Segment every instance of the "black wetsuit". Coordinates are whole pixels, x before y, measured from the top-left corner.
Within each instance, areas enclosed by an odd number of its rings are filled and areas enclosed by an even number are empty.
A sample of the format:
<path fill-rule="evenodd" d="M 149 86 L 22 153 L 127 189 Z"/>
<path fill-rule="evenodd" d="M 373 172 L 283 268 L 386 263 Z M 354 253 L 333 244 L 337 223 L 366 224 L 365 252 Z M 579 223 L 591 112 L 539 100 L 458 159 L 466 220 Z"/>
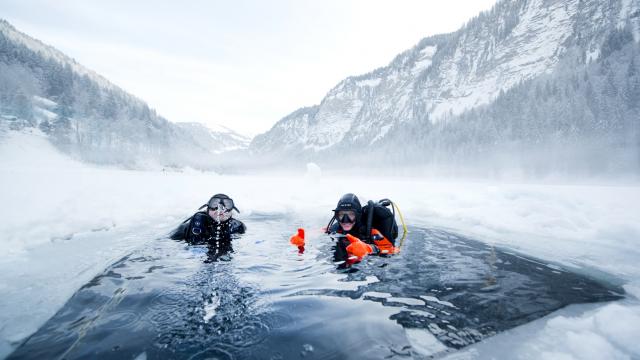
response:
<path fill-rule="evenodd" d="M 246 230 L 246 226 L 241 221 L 231 218 L 225 221 L 219 223 L 215 221 L 205 212 L 201 211 L 193 215 L 189 220 L 184 222 L 174 230 L 170 237 L 175 240 L 184 240 L 188 243 L 194 245 L 208 245 L 210 253 L 217 254 L 222 254 L 233 251 L 231 242 L 239 234 L 243 234 Z"/>

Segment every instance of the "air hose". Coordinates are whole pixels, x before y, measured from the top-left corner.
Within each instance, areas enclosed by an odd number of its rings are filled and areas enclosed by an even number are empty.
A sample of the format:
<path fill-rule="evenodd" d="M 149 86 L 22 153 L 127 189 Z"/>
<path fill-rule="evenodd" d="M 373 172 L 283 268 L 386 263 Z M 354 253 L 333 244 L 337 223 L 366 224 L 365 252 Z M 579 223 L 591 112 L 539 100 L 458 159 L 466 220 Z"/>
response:
<path fill-rule="evenodd" d="M 399 252 L 406 238 L 408 231 L 405 221 L 401 212 L 399 208 L 395 202 L 391 202 L 392 206 L 394 209 L 394 211 L 397 211 L 399 215 L 402 225 L 403 230 L 403 234 L 399 244 L 397 248 L 397 252 Z"/>

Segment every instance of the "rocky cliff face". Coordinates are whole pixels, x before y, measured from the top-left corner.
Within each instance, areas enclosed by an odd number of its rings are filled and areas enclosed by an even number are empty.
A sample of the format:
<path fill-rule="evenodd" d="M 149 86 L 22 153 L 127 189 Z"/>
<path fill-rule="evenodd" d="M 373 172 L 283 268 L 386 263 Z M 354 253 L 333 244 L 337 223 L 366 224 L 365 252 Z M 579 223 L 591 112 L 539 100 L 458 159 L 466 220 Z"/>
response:
<path fill-rule="evenodd" d="M 311 159 L 338 152 L 357 152 L 391 142 L 395 148 L 411 146 L 438 124 L 457 121 L 471 110 L 491 106 L 499 96 L 524 83 L 547 76 L 555 77 L 561 64 L 571 58 L 583 71 L 590 64 L 601 60 L 602 47 L 612 32 L 623 31 L 631 36 L 636 44 L 640 38 L 640 0 L 598 1 L 568 0 L 502 0 L 489 11 L 481 14 L 455 33 L 430 37 L 423 40 L 413 48 L 399 55 L 387 66 L 364 75 L 347 78 L 331 89 L 319 105 L 298 110 L 278 122 L 270 131 L 255 138 L 250 147 L 254 153 L 279 153 Z M 404 132 L 402 139 L 392 133 L 410 125 L 413 133 Z"/>

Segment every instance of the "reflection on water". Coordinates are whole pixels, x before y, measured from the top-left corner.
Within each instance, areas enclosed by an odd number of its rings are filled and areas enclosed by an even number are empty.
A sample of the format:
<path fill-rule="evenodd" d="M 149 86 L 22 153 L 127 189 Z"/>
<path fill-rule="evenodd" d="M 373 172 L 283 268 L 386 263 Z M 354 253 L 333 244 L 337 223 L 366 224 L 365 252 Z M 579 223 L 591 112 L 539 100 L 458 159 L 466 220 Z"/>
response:
<path fill-rule="evenodd" d="M 412 229 L 412 237 L 407 243 L 403 255 L 394 260 L 376 259 L 367 262 L 360 272 L 348 274 L 349 278 L 358 279 L 373 273 L 380 281 L 361 287 L 354 291 L 320 289 L 317 293 L 328 293 L 379 302 L 387 306 L 399 306 L 399 311 L 390 318 L 406 328 L 417 329 L 427 329 L 448 347 L 459 348 L 478 341 L 483 338 L 538 318 L 569 304 L 614 300 L 621 298 L 622 289 L 604 285 L 551 264 L 501 251 L 493 247 L 443 231 L 424 229 Z"/>
<path fill-rule="evenodd" d="M 288 242 L 289 233 L 295 228 L 288 219 L 272 215 L 249 219 L 247 234 L 234 241 L 234 252 L 210 261 L 207 248 L 168 240 L 159 240 L 117 262 L 78 291 L 59 312 L 9 358 L 135 358 L 222 359 L 245 358 L 269 359 L 310 358 L 407 358 L 448 352 L 540 317 L 571 303 L 614 300 L 621 297 L 622 289 L 603 285 L 550 264 L 503 251 L 444 231 L 413 228 L 400 255 L 389 258 L 370 257 L 350 269 L 342 270 L 332 262 L 331 242 L 325 237 L 309 239 L 306 252 L 300 255 Z"/>

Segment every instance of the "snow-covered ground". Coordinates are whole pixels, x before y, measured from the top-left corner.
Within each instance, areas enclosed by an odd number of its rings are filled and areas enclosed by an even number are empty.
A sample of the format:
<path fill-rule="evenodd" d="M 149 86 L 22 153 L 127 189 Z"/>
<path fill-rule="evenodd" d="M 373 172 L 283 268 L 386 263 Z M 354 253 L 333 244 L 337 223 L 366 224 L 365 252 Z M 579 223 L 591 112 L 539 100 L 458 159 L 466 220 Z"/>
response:
<path fill-rule="evenodd" d="M 147 172 L 95 167 L 76 162 L 60 154 L 39 133 L 11 133 L 0 142 L 0 234 L 0 357 L 6 356 L 14 344 L 34 331 L 60 308 L 75 291 L 110 263 L 144 243 L 163 235 L 202 204 L 214 193 L 223 192 L 233 196 L 241 212 L 239 218 L 255 213 L 293 213 L 307 229 L 320 228 L 341 194 L 356 192 L 363 200 L 387 197 L 397 202 L 409 224 L 444 228 L 488 242 L 562 264 L 605 280 L 622 282 L 628 295 L 624 300 L 608 304 L 574 305 L 450 355 L 454 359 L 480 358 L 625 359 L 640 358 L 640 249 L 640 185 L 562 185 L 379 178 L 322 177 L 319 168 L 311 166 L 308 175 L 302 168 L 299 176 L 225 176 L 194 171 L 174 172 Z"/>

